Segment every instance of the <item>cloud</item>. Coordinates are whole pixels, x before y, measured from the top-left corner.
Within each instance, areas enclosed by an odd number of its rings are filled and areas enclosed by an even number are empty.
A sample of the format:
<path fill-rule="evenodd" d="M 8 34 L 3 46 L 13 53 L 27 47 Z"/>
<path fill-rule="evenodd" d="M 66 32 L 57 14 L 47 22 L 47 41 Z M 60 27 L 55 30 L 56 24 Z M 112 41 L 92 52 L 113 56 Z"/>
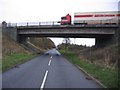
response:
<path fill-rule="evenodd" d="M 86 0 L 54 0 L 0 0 L 0 11 L 2 14 L 0 16 L 0 20 L 6 20 L 8 22 L 30 22 L 47 21 L 55 21 L 60 20 L 60 17 L 69 13 L 73 16 L 74 12 L 78 12 L 95 11 L 101 11 L 114 10 L 118 9 L 117 1 L 119 0 L 114 0 L 114 3 L 113 0 L 94 0 L 90 1 Z"/>
<path fill-rule="evenodd" d="M 69 13 L 73 16 L 75 12 L 84 12 L 103 11 L 107 11 L 118 10 L 118 2 L 119 0 L 85 0 L 0 0 L 0 22 L 4 21 L 4 20 L 8 22 L 16 22 L 14 23 L 21 22 L 32 22 L 49 21 L 59 21 L 61 17 L 62 16 L 67 15 L 65 14 Z M 76 39 L 76 43 L 80 45 L 81 44 L 88 44 L 86 45 L 90 46 L 95 44 L 95 39 L 82 39 L 78 38 L 80 39 Z M 52 39 L 56 44 L 56 45 L 62 42 L 62 39 L 52 38 Z M 72 40 L 73 43 L 74 41 L 74 39 L 70 39 Z M 72 19 L 73 21 L 73 18 Z"/>

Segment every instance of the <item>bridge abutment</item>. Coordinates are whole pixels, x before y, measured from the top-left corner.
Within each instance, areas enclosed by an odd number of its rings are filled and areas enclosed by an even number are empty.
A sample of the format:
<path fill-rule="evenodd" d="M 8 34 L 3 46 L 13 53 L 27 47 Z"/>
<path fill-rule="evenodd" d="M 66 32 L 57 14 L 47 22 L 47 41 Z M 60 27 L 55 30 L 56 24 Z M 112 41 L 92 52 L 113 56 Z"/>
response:
<path fill-rule="evenodd" d="M 105 47 L 106 45 L 117 44 L 118 44 L 118 35 L 119 37 L 118 33 L 118 29 L 116 29 L 115 32 L 115 34 L 109 35 L 101 35 L 100 37 L 96 37 L 95 40 L 95 46 L 98 47 Z"/>
<path fill-rule="evenodd" d="M 110 35 L 112 36 L 103 36 L 95 38 L 95 46 L 98 47 L 103 47 L 110 44 L 112 44 L 116 41 L 113 39 L 115 39 L 114 35 Z"/>
<path fill-rule="evenodd" d="M 14 41 L 18 41 L 17 34 L 18 36 L 17 32 L 17 28 L 15 27 L 7 27 L 7 23 L 6 22 L 2 22 L 2 33 L 4 33 L 14 40 Z"/>

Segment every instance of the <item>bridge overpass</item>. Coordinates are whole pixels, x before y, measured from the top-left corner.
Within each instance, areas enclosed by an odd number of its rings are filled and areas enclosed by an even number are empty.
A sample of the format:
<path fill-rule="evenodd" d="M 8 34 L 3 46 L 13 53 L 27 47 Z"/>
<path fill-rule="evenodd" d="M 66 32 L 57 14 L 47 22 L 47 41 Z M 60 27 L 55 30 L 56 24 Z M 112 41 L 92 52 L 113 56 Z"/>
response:
<path fill-rule="evenodd" d="M 17 41 L 21 43 L 25 43 L 26 42 L 26 38 L 29 37 L 54 37 L 71 38 L 95 38 L 96 40 L 96 46 L 102 46 L 109 43 L 112 43 L 116 42 L 117 38 L 116 34 L 117 36 L 118 25 L 28 25 L 28 24 L 25 26 L 10 26 L 5 28 L 5 32 L 6 30 L 12 38 Z"/>

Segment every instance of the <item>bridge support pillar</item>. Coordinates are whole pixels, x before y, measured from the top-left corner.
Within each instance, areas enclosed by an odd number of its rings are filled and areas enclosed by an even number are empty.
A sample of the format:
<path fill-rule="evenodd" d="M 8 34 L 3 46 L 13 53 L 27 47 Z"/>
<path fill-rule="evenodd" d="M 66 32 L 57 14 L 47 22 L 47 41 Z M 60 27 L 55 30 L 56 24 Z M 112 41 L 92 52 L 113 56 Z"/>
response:
<path fill-rule="evenodd" d="M 18 42 L 25 45 L 27 42 L 27 37 L 23 36 L 20 36 L 19 34 L 18 38 Z"/>
<path fill-rule="evenodd" d="M 117 39 L 116 33 L 115 35 L 109 35 L 98 37 L 95 39 L 95 46 L 98 47 L 104 47 L 111 44 L 117 44 L 118 40 Z"/>

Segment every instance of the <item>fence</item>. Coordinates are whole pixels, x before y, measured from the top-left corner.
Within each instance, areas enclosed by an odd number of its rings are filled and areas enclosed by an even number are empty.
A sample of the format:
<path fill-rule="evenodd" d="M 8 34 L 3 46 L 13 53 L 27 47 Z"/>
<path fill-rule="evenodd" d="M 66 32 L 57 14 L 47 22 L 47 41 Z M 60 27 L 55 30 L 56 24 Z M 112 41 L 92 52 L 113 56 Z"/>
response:
<path fill-rule="evenodd" d="M 24 26 L 35 26 L 48 25 L 60 25 L 60 23 L 56 21 L 52 21 L 54 22 L 30 22 L 18 23 L 7 23 L 7 27 L 11 27 Z"/>
<path fill-rule="evenodd" d="M 36 26 L 34 27 L 39 26 L 43 26 L 47 25 L 45 26 L 49 25 L 47 26 L 61 25 L 60 22 L 56 21 L 52 21 L 48 22 L 26 22 L 22 23 L 24 22 L 20 23 L 8 23 L 4 22 L 4 26 L 9 27 L 13 27 L 26 26 L 24 27 L 29 26 Z M 102 20 L 104 21 L 100 20 L 96 21 L 96 22 L 92 20 L 88 20 L 90 21 L 82 21 L 76 22 L 76 24 L 80 26 L 85 26 L 83 27 L 88 26 L 115 26 L 119 23 L 116 21 L 114 23 L 110 21 L 108 21 Z M 74 25 L 75 22 L 72 21 L 72 25 Z M 77 24 L 77 23 L 78 23 L 79 24 Z M 85 24 L 86 23 L 88 24 Z"/>

